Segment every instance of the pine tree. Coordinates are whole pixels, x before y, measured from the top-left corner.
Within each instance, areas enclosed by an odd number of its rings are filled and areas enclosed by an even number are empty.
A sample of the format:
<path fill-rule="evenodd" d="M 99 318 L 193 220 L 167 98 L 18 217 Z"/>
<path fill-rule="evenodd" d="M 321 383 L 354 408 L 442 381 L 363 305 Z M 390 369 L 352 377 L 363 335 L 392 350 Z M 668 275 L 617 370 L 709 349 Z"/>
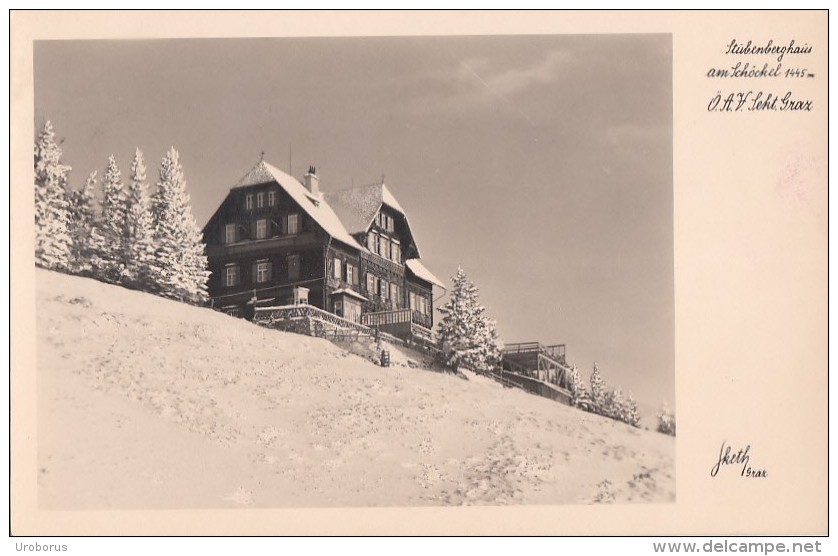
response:
<path fill-rule="evenodd" d="M 483 311 L 479 310 L 475 338 L 475 343 L 477 347 L 472 365 L 475 371 L 485 374 L 490 374 L 501 364 L 502 350 L 502 343 L 498 337 L 495 321 L 483 315 Z"/>
<path fill-rule="evenodd" d="M 98 227 L 95 196 L 97 172 L 93 171 L 89 175 L 85 184 L 81 189 L 71 191 L 68 195 L 68 212 L 69 216 L 68 229 L 73 242 L 71 272 L 87 276 L 99 277 L 101 273 L 101 265 L 100 254 L 103 247 L 104 241 Z"/>
<path fill-rule="evenodd" d="M 593 372 L 590 378 L 590 397 L 594 413 L 604 414 L 606 402 L 606 389 L 604 379 L 603 379 L 596 363 L 595 362 Z"/>
<path fill-rule="evenodd" d="M 123 257 L 126 243 L 125 236 L 125 228 L 127 209 L 127 202 L 122 181 L 121 174 L 116 162 L 115 158 L 112 154 L 108 160 L 107 168 L 103 177 L 103 190 L 102 211 L 100 227 L 104 241 L 101 255 L 103 264 L 102 280 L 117 284 L 122 281 L 126 266 Z"/>
<path fill-rule="evenodd" d="M 640 418 L 637 403 L 630 391 L 626 403 L 626 418 L 625 422 L 634 427 L 639 428 L 640 424 Z"/>
<path fill-rule="evenodd" d="M 618 387 L 606 393 L 605 409 L 604 414 L 613 419 L 621 421 L 625 421 L 625 403 L 621 389 Z"/>
<path fill-rule="evenodd" d="M 658 422 L 657 431 L 666 434 L 674 436 L 676 435 L 676 428 L 675 419 L 666 401 L 663 401 L 657 416 Z"/>
<path fill-rule="evenodd" d="M 437 310 L 443 315 L 439 328 L 439 341 L 443 348 L 444 363 L 455 371 L 462 366 L 481 373 L 489 373 L 500 363 L 502 346 L 497 334 L 495 322 L 485 316 L 485 309 L 478 301 L 478 291 L 474 284 L 470 282 L 462 268 L 458 268 L 457 274 L 452 278 L 453 284 L 449 301 Z"/>
<path fill-rule="evenodd" d="M 35 143 L 34 154 L 35 224 L 35 265 L 45 268 L 66 271 L 72 267 L 72 239 L 68 229 L 67 182 L 67 175 L 71 168 L 61 162 L 62 151 L 56 142 L 54 130 L 50 121 L 46 121 Z"/>
<path fill-rule="evenodd" d="M 155 242 L 156 248 L 153 268 L 156 288 L 163 296 L 199 304 L 207 298 L 207 281 L 209 275 L 202 236 L 192 215 L 178 152 L 172 147 L 163 159 L 161 164 L 157 191 L 153 199 L 152 208 L 155 226 Z"/>
<path fill-rule="evenodd" d="M 587 392 L 584 383 L 576 365 L 574 365 L 569 372 L 568 381 L 569 388 L 571 395 L 571 404 L 574 406 L 579 407 L 582 400 L 587 398 Z"/>
<path fill-rule="evenodd" d="M 131 177 L 127 193 L 123 248 L 121 262 L 124 268 L 123 277 L 123 283 L 127 286 L 148 291 L 154 291 L 154 257 L 155 253 L 154 234 L 154 221 L 151 209 L 151 202 L 146 181 L 146 170 L 142 151 L 138 148 L 135 152 L 131 167 Z"/>

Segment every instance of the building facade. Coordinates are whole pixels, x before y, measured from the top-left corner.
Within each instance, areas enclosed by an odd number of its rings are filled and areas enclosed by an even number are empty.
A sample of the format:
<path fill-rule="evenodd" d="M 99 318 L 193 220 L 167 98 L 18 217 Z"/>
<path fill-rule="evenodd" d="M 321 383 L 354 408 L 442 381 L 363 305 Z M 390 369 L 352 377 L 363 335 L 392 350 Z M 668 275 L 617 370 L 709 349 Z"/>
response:
<path fill-rule="evenodd" d="M 420 261 L 419 252 L 404 210 L 384 183 L 322 193 L 315 169 L 310 167 L 302 182 L 261 160 L 232 189 L 205 226 L 203 233 L 211 276 L 208 286 L 214 307 L 234 315 L 246 315 L 247 305 L 255 296 L 257 305 L 275 307 L 308 304 L 354 322 L 381 329 L 400 336 L 430 333 L 434 323 L 433 314 L 434 287 L 445 287 Z"/>

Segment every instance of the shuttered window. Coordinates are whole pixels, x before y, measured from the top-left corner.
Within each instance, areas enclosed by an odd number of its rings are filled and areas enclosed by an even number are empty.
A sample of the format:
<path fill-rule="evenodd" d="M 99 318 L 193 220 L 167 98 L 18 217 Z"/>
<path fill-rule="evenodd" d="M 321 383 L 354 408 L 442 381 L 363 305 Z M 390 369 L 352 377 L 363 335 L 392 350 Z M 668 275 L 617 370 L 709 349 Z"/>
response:
<path fill-rule="evenodd" d="M 391 260 L 397 263 L 401 264 L 401 251 L 399 242 L 394 239 L 391 248 Z"/>

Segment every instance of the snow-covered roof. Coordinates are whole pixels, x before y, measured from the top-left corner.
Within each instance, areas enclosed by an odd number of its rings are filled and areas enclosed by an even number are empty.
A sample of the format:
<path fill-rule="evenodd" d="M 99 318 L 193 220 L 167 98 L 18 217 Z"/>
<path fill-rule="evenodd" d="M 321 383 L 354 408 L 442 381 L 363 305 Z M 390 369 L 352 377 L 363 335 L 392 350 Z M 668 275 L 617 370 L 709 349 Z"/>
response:
<path fill-rule="evenodd" d="M 408 259 L 405 263 L 407 267 L 415 276 L 441 288 L 446 289 L 445 285 L 429 270 L 423 265 L 419 259 Z"/>
<path fill-rule="evenodd" d="M 351 234 L 363 233 L 368 230 L 382 206 L 386 205 L 404 218 L 410 238 L 418 254 L 418 247 L 412 235 L 405 211 L 384 183 L 374 184 L 348 188 L 324 193 L 324 198 L 334 210 L 346 229 Z"/>
<path fill-rule="evenodd" d="M 354 297 L 362 301 L 368 301 L 370 300 L 357 292 L 348 288 L 342 288 L 333 291 L 330 295 L 335 295 L 344 294 L 349 296 Z"/>
<path fill-rule="evenodd" d="M 267 183 L 275 181 L 286 191 L 297 204 L 329 234 L 334 238 L 348 245 L 366 252 L 366 248 L 358 243 L 347 231 L 337 214 L 328 203 L 309 192 L 303 184 L 290 175 L 264 161 L 261 161 L 253 168 L 236 184 L 235 188 Z"/>

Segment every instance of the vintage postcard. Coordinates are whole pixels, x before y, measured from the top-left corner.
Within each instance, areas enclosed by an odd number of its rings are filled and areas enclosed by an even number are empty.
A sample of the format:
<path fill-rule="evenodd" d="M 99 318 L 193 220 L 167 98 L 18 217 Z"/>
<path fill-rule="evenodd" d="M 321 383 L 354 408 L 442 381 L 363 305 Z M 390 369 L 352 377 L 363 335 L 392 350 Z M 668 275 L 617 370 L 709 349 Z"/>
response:
<path fill-rule="evenodd" d="M 815 535 L 827 533 L 827 11 L 749 12 L 15 12 L 11 13 L 11 220 L 12 224 L 11 529 L 13 535 L 536 534 L 545 535 Z"/>

